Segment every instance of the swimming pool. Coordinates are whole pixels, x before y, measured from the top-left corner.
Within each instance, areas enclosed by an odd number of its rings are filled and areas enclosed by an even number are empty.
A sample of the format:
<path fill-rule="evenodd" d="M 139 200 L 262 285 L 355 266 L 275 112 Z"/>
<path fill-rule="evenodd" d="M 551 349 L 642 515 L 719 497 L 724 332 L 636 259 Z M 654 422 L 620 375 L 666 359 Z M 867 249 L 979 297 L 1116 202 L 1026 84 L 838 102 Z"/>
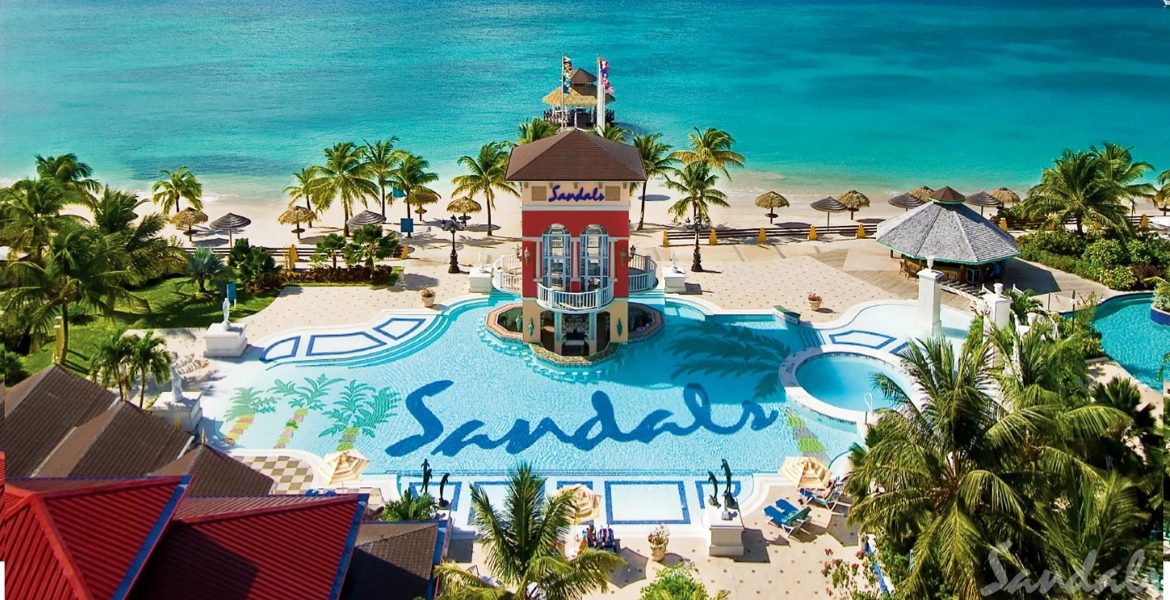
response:
<path fill-rule="evenodd" d="M 1137 379 L 1156 390 L 1162 390 L 1157 374 L 1162 364 L 1162 358 L 1170 349 L 1170 327 L 1154 323 L 1149 316 L 1154 298 L 1151 293 L 1124 295 L 1101 302 L 1095 310 L 1094 326 L 1102 335 L 1102 345 L 1106 353 L 1120 364 Z"/>
<path fill-rule="evenodd" d="M 904 374 L 887 363 L 875 358 L 851 352 L 829 352 L 811 358 L 801 363 L 796 372 L 797 381 L 812 396 L 830 405 L 848 410 L 862 412 L 879 408 L 888 408 L 892 404 L 879 389 L 874 381 L 874 377 L 879 374 L 887 375 L 903 390 L 909 389 L 910 385 Z"/>
<path fill-rule="evenodd" d="M 651 338 L 625 346 L 611 358 L 593 367 L 560 368 L 534 358 L 525 346 L 495 338 L 484 325 L 489 311 L 515 298 L 495 295 L 458 303 L 418 324 L 412 315 L 341 331 L 296 333 L 249 351 L 241 361 L 220 364 L 220 377 L 205 394 L 204 412 L 236 449 L 286 448 L 322 455 L 352 446 L 371 460 L 368 474 L 414 472 L 425 458 L 440 472 L 498 474 L 524 460 L 548 475 L 597 474 L 615 475 L 704 474 L 726 458 L 736 472 L 776 472 L 785 456 L 803 454 L 830 461 L 859 439 L 854 425 L 824 418 L 787 399 L 776 368 L 791 354 L 830 343 L 893 353 L 908 342 L 902 324 L 915 322 L 913 303 L 892 303 L 865 307 L 833 327 L 815 328 L 791 323 L 774 314 L 714 314 L 709 308 L 688 302 L 642 299 L 664 313 L 664 328 Z M 943 313 L 947 334 L 962 336 L 970 317 L 949 311 Z M 380 348 L 375 341 L 396 338 L 394 345 Z"/>

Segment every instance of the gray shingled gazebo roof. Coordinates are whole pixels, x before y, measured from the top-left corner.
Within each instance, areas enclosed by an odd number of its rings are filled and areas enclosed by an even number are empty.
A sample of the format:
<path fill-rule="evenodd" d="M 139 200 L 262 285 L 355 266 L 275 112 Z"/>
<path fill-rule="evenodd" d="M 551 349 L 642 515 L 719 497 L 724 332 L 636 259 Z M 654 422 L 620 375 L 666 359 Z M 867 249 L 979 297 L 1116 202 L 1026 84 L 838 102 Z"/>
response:
<path fill-rule="evenodd" d="M 963 203 L 933 201 L 907 213 L 885 221 L 878 225 L 876 239 L 878 243 L 907 257 L 923 260 L 930 258 L 943 262 L 970 265 L 988 264 L 1018 255 L 1018 247 L 1013 237 Z"/>

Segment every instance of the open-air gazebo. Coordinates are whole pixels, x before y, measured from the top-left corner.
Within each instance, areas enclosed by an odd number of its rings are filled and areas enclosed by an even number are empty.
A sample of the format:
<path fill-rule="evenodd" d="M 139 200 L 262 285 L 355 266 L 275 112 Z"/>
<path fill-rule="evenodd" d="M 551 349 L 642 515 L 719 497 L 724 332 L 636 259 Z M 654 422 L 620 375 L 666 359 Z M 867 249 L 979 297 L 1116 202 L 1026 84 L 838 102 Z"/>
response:
<path fill-rule="evenodd" d="M 552 107 L 544 112 L 543 119 L 561 126 L 594 127 L 597 122 L 597 77 L 585 69 L 577 68 L 570 77 L 570 90 L 565 94 L 560 85 L 544 97 L 543 102 Z M 614 119 L 613 111 L 606 108 L 605 123 L 613 123 Z M 606 94 L 606 106 L 612 103 L 616 100 L 612 94 Z"/>
<path fill-rule="evenodd" d="M 907 213 L 885 221 L 877 227 L 876 242 L 901 255 L 903 273 L 916 274 L 929 259 L 934 261 L 934 270 L 942 272 L 947 279 L 976 285 L 1002 277 L 1006 260 L 1018 254 L 1018 247 L 1013 237 L 965 204 L 966 197 L 949 187 L 944 187 L 932 192 L 928 203 Z"/>

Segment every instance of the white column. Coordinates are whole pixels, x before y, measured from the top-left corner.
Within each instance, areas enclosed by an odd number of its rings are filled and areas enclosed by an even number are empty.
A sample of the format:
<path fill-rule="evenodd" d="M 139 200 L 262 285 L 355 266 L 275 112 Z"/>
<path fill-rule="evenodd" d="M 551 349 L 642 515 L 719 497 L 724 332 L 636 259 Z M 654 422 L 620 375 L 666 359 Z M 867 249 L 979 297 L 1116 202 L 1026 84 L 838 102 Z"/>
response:
<path fill-rule="evenodd" d="M 562 338 L 563 334 L 562 313 L 553 311 L 554 329 L 554 352 L 557 354 L 561 354 L 562 350 Z"/>
<path fill-rule="evenodd" d="M 926 338 L 933 338 L 941 335 L 941 281 L 943 274 L 933 270 L 933 259 L 928 259 L 926 268 L 918 272 L 919 286 L 916 332 L 918 336 Z"/>
<path fill-rule="evenodd" d="M 994 290 L 985 294 L 983 298 L 988 310 L 986 318 L 989 323 L 1000 329 L 1006 328 L 1010 322 L 1011 310 L 1010 306 L 1012 301 L 1003 294 L 1003 283 L 995 283 Z"/>

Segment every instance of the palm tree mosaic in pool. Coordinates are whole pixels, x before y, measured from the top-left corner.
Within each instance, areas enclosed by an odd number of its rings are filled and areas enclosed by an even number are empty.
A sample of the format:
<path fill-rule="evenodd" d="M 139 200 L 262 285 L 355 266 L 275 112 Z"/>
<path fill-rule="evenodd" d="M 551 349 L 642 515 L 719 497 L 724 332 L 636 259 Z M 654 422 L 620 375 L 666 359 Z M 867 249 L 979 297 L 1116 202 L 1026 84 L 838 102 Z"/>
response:
<path fill-rule="evenodd" d="M 238 448 L 298 448 L 320 455 L 353 447 L 371 459 L 370 473 L 409 471 L 426 458 L 452 472 L 500 473 L 520 461 L 528 461 L 545 473 L 702 473 L 712 460 L 727 459 L 739 470 L 774 472 L 786 455 L 805 454 L 827 460 L 844 453 L 857 438 L 853 424 L 826 419 L 787 401 L 776 372 L 786 357 L 822 340 L 820 333 L 770 316 L 708 316 L 686 304 L 666 303 L 664 330 L 650 339 L 625 346 L 613 358 L 584 373 L 556 369 L 483 332 L 485 316 L 500 301 L 484 299 L 454 308 L 443 334 L 409 352 L 380 357 L 377 353 L 332 364 L 277 364 L 261 372 L 254 361 L 224 367 L 231 407 L 220 417 L 223 438 Z M 890 351 L 906 339 L 889 324 L 912 322 L 913 305 L 887 305 L 864 310 L 837 331 L 870 331 L 888 336 Z M 947 324 L 952 335 L 966 326 L 961 318 Z"/>

